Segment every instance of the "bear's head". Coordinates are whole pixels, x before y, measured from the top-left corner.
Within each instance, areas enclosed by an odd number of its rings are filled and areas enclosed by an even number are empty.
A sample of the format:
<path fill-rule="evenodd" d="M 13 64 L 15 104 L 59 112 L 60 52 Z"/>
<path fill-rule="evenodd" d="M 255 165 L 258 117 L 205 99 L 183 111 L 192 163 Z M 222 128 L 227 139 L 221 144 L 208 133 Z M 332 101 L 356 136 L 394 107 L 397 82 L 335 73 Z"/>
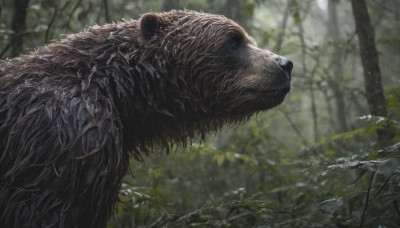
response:
<path fill-rule="evenodd" d="M 285 58 L 266 50 L 258 48 L 255 41 L 239 25 L 223 16 L 189 11 L 174 11 L 160 14 L 151 13 L 143 15 L 139 21 L 142 36 L 146 49 L 161 53 L 155 54 L 154 52 L 148 56 L 158 56 L 163 55 L 168 57 L 162 59 L 168 60 L 166 76 L 169 82 L 177 86 L 177 96 L 190 97 L 191 103 L 196 100 L 197 109 L 203 110 L 211 117 L 223 118 L 250 115 L 255 112 L 271 108 L 281 103 L 290 89 L 292 62 Z"/>

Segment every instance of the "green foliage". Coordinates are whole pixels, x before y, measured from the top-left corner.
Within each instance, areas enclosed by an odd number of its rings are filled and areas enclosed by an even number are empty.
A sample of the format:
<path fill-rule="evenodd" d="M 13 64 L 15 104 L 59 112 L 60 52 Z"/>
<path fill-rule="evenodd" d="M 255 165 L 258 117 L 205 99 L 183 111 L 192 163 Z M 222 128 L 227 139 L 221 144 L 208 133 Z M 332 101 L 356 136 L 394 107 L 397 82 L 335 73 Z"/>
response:
<path fill-rule="evenodd" d="M 400 160 L 398 154 L 400 144 L 398 140 L 383 146 L 376 145 L 374 132 L 388 125 L 395 134 L 394 138 L 400 136 L 400 125 L 390 120 L 369 116 L 360 119 L 369 125 L 352 131 L 323 138 L 317 143 L 296 153 L 275 140 L 273 135 L 268 134 L 270 126 L 266 125 L 268 119 L 278 117 L 268 114 L 260 116 L 244 126 L 231 130 L 229 135 L 217 136 L 217 143 L 207 142 L 201 145 L 194 145 L 186 151 L 171 154 L 167 160 L 162 156 L 152 156 L 146 167 L 138 167 L 134 172 L 137 176 L 134 181 L 137 184 L 146 183 L 159 193 L 168 208 L 169 213 L 163 213 L 163 227 L 253 227 L 267 224 L 273 227 L 294 227 L 323 226 L 334 227 L 332 222 L 348 227 L 358 227 L 364 212 L 368 219 L 364 219 L 366 227 L 382 224 L 390 227 L 397 224 L 397 206 L 393 205 L 400 190 L 395 187 L 399 180 Z M 142 214 L 131 210 L 130 218 Z M 367 193 L 369 197 L 369 207 L 365 206 Z M 154 210 L 154 206 L 140 210 Z M 123 217 L 128 213 L 119 213 Z"/>
<path fill-rule="evenodd" d="M 387 106 L 390 118 L 397 118 L 397 120 L 400 120 L 399 118 L 400 116 L 400 88 L 389 88 L 384 92 L 386 92 Z"/>
<path fill-rule="evenodd" d="M 247 1 L 242 5 L 241 9 L 250 16 L 253 17 L 254 15 L 254 13 L 256 5 L 255 3 L 249 0 Z"/>

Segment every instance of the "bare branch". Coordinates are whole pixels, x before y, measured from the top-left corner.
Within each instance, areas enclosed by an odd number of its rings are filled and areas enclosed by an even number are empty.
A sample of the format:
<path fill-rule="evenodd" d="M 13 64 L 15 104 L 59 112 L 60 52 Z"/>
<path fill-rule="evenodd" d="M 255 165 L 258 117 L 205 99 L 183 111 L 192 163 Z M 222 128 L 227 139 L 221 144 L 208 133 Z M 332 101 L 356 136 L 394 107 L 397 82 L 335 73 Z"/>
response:
<path fill-rule="evenodd" d="M 47 29 L 45 33 L 45 38 L 44 42 L 47 44 L 48 43 L 49 33 L 53 24 L 58 13 L 58 8 L 59 4 L 58 4 L 59 2 L 58 1 L 54 1 L 54 11 L 51 19 L 47 27 Z"/>
<path fill-rule="evenodd" d="M 365 217 L 367 210 L 369 199 L 370 192 L 374 176 L 375 176 L 375 172 L 373 172 L 372 171 L 371 176 L 368 189 L 366 197 L 365 204 L 361 220 L 360 224 L 360 228 L 362 228 L 364 225 Z"/>

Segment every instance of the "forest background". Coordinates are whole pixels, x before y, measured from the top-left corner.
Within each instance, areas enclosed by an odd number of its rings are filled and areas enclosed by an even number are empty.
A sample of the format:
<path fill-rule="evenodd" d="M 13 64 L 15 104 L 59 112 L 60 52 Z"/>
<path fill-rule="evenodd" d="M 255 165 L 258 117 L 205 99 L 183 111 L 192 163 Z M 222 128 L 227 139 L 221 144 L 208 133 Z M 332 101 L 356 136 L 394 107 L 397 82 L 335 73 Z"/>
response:
<path fill-rule="evenodd" d="M 400 227 L 400 182 L 400 1 L 393 0 L 169 0 L 0 0 L 0 59 L 16 57 L 29 52 L 67 34 L 81 31 L 88 26 L 139 18 L 142 13 L 186 9 L 225 15 L 242 25 L 250 35 L 254 37 L 260 47 L 290 58 L 294 63 L 292 78 L 292 89 L 282 106 L 256 116 L 244 125 L 224 128 L 220 133 L 212 135 L 203 142 L 195 141 L 188 148 L 178 148 L 168 155 L 162 151 L 156 151 L 145 159 L 145 163 L 131 162 L 132 175 L 126 176 L 120 195 L 120 203 L 107 227 Z"/>

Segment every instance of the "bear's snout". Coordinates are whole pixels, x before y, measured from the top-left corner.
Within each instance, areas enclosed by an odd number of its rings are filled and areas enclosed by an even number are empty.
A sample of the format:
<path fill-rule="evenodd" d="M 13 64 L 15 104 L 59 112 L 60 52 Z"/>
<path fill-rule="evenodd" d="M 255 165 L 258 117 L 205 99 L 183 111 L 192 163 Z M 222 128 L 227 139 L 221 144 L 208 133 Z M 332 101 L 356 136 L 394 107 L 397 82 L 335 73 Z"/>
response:
<path fill-rule="evenodd" d="M 291 72 L 293 68 L 293 65 L 292 61 L 291 61 L 285 57 L 281 56 L 279 56 L 280 60 L 280 63 L 279 64 L 282 69 L 286 72 L 289 79 L 290 81 L 291 79 Z"/>

